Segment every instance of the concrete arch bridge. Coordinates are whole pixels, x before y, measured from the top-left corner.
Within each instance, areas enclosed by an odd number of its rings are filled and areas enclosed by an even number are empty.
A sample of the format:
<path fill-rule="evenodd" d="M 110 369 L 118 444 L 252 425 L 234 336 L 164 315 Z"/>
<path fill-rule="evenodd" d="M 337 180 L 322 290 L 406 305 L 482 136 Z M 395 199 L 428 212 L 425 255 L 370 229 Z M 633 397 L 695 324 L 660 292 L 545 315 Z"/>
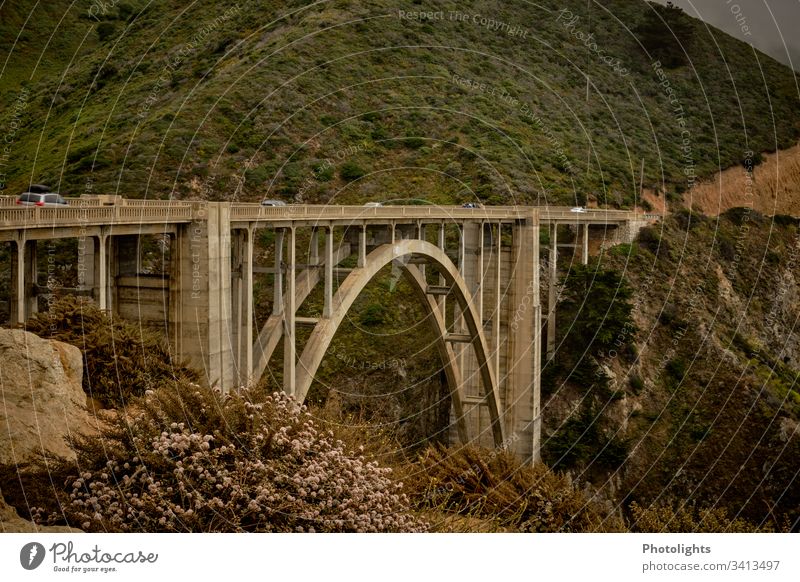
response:
<path fill-rule="evenodd" d="M 538 461 L 540 445 L 540 375 L 543 344 L 550 353 L 555 344 L 556 284 L 549 285 L 546 325 L 542 322 L 540 272 L 556 282 L 559 249 L 586 263 L 592 246 L 632 240 L 639 228 L 655 217 L 624 211 L 589 210 L 577 213 L 567 208 L 504 207 L 472 208 L 427 206 L 306 206 L 266 207 L 253 203 L 148 201 L 83 197 L 66 208 L 22 208 L 0 203 L 0 240 L 9 246 L 11 289 L 7 312 L 12 322 L 22 321 L 41 308 L 40 299 L 54 290 L 43 284 L 42 247 L 54 239 L 77 238 L 78 287 L 65 291 L 92 296 L 103 310 L 163 330 L 176 357 L 185 358 L 204 373 L 205 381 L 229 391 L 261 377 L 280 345 L 284 391 L 303 401 L 334 335 L 360 292 L 381 269 L 390 264 L 399 267 L 426 311 L 451 395 L 451 440 L 509 448 L 525 460 Z M 254 280 L 262 276 L 272 284 L 272 313 L 257 324 L 253 302 Z M 147 240 L 155 237 L 166 250 L 163 268 L 155 272 L 142 263 Z M 316 286 L 321 285 L 325 304 L 318 317 L 301 317 L 297 311 Z M 255 259 L 255 241 L 266 229 L 271 264 L 259 264 Z M 549 228 L 549 249 L 540 248 L 540 228 Z M 300 343 L 296 330 L 310 327 L 310 338 Z"/>

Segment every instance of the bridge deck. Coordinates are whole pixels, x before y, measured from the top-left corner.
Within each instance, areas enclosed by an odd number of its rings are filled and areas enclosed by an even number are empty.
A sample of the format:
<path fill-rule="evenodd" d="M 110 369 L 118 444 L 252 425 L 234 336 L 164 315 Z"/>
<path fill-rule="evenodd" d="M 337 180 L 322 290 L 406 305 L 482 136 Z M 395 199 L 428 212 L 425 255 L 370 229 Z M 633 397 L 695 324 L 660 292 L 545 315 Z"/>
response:
<path fill-rule="evenodd" d="M 564 207 L 496 206 L 472 209 L 458 206 L 423 206 L 419 205 L 375 207 L 336 205 L 289 205 L 281 207 L 269 207 L 254 203 L 230 203 L 230 218 L 232 223 L 264 222 L 277 224 L 287 222 L 312 225 L 318 222 L 352 223 L 429 222 L 469 221 L 514 222 L 529 217 L 532 209 L 537 209 L 540 223 L 609 224 L 633 220 L 648 220 L 654 217 L 629 211 L 592 209 L 575 213 Z M 101 205 L 92 200 L 80 199 L 66 208 L 18 207 L 0 203 L 0 231 L 54 228 L 79 228 L 124 225 L 163 225 L 184 223 L 203 218 L 205 203 L 184 201 L 138 200 L 122 200 L 119 204 Z"/>

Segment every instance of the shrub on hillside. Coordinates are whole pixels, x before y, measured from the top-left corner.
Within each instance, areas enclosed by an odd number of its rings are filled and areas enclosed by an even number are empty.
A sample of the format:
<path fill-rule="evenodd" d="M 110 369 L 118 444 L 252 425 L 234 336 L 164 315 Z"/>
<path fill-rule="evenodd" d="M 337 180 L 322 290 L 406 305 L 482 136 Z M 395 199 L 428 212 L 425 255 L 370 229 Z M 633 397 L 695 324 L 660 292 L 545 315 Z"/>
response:
<path fill-rule="evenodd" d="M 103 42 L 115 36 L 117 32 L 116 24 L 109 22 L 101 22 L 97 27 L 97 33 L 99 42 Z"/>
<path fill-rule="evenodd" d="M 631 300 L 633 293 L 627 282 L 620 273 L 612 269 L 605 269 L 592 265 L 576 265 L 571 267 L 564 282 L 562 320 L 568 323 L 566 343 L 574 348 L 574 353 L 580 353 L 585 349 L 598 356 L 602 351 L 613 348 L 619 351 L 632 341 L 636 331 L 631 316 L 632 307 Z"/>
<path fill-rule="evenodd" d="M 660 257 L 668 255 L 669 251 L 669 245 L 667 241 L 659 235 L 658 231 L 651 226 L 646 226 L 641 228 L 637 236 L 637 240 L 639 247 L 652 253 Z"/>
<path fill-rule="evenodd" d="M 418 466 L 410 478 L 410 486 L 413 491 L 412 497 L 422 509 L 434 509 L 472 517 L 496 519 L 506 528 L 523 532 L 571 532 L 622 531 L 622 521 L 604 504 L 588 497 L 566 477 L 553 472 L 541 464 L 532 466 L 523 464 L 508 452 L 470 447 L 456 449 L 430 448 L 419 458 Z"/>
<path fill-rule="evenodd" d="M 168 348 L 156 331 L 144 329 L 136 324 L 119 319 L 112 319 L 92 302 L 84 298 L 66 296 L 53 303 L 47 311 L 37 313 L 25 323 L 26 330 L 44 338 L 53 339 L 74 345 L 81 349 L 84 357 L 84 372 L 83 383 L 86 393 L 106 405 L 123 406 L 131 397 L 144 395 L 145 390 L 179 379 L 195 380 L 198 376 L 195 372 L 184 365 L 173 361 Z"/>
<path fill-rule="evenodd" d="M 366 171 L 354 161 L 348 161 L 341 165 L 339 174 L 344 181 L 349 182 L 357 180 L 366 175 Z"/>
<path fill-rule="evenodd" d="M 543 448 L 543 459 L 552 467 L 560 470 L 580 467 L 584 472 L 615 470 L 625 462 L 630 451 L 630 445 L 617 434 L 608 435 L 604 429 L 604 418 L 591 403 L 584 402 L 581 407 L 568 417 L 546 441 Z M 610 394 L 602 398 L 607 401 L 615 395 Z"/>
<path fill-rule="evenodd" d="M 391 480 L 391 471 L 348 451 L 330 432 L 320 430 L 304 408 L 285 395 L 246 391 L 239 395 L 226 395 L 186 382 L 152 391 L 135 403 L 129 415 L 120 415 L 104 432 L 101 439 L 78 437 L 72 442 L 78 456 L 76 464 L 51 462 L 49 469 L 55 483 L 64 487 L 56 492 L 57 504 L 35 509 L 32 518 L 57 523 L 63 514 L 69 524 L 93 532 L 356 532 L 423 531 L 426 526 L 407 512 L 407 500 L 401 491 L 402 485 Z M 22 484 L 36 482 L 46 468 L 23 471 Z"/>
<path fill-rule="evenodd" d="M 679 209 L 674 213 L 672 218 L 680 230 L 684 232 L 691 230 L 707 222 L 706 218 L 702 213 L 688 209 Z"/>
<path fill-rule="evenodd" d="M 635 502 L 631 504 L 632 521 L 629 529 L 634 532 L 647 533 L 746 533 L 769 532 L 774 531 L 770 527 L 756 525 L 741 518 L 731 518 L 724 508 L 699 508 L 693 505 L 664 503 L 649 506 L 645 508 Z"/>

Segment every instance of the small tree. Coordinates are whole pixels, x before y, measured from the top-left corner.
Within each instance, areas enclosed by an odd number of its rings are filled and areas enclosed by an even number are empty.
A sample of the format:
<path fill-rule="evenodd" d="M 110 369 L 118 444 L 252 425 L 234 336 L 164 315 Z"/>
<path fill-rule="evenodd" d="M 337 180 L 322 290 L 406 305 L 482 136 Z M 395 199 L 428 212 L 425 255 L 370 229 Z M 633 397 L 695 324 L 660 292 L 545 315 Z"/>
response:
<path fill-rule="evenodd" d="M 588 349 L 590 353 L 595 355 L 612 347 L 619 351 L 630 343 L 635 332 L 631 317 L 632 307 L 632 290 L 624 279 L 617 271 L 588 265 L 576 265 L 571 268 L 564 282 L 563 300 L 563 312 L 562 321 L 570 322 L 566 342 L 572 348 L 581 351 Z"/>
<path fill-rule="evenodd" d="M 682 9 L 669 2 L 664 6 L 650 1 L 645 18 L 635 29 L 636 36 L 654 60 L 659 60 L 665 68 L 675 68 L 688 62 L 687 54 L 693 41 L 694 31 L 694 26 L 689 16 L 684 13 Z"/>

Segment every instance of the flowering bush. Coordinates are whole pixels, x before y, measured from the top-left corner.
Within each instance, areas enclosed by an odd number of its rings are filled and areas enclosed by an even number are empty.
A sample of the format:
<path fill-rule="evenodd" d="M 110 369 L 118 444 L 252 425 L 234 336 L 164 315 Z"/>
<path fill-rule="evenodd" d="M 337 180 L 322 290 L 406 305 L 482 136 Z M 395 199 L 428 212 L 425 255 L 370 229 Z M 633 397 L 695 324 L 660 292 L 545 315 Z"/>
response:
<path fill-rule="evenodd" d="M 108 426 L 103 439 L 78 438 L 73 444 L 78 453 L 79 474 L 66 474 L 62 465 L 65 488 L 57 493 L 61 507 L 35 511 L 33 518 L 49 515 L 48 521 L 57 522 L 62 514 L 70 524 L 88 531 L 161 532 L 211 531 L 218 532 L 359 532 L 424 531 L 425 525 L 408 513 L 408 504 L 399 484 L 390 479 L 391 471 L 350 452 L 328 432 L 319 430 L 303 407 L 284 395 L 252 392 L 228 396 L 186 382 L 147 393 L 137 406 Z"/>

